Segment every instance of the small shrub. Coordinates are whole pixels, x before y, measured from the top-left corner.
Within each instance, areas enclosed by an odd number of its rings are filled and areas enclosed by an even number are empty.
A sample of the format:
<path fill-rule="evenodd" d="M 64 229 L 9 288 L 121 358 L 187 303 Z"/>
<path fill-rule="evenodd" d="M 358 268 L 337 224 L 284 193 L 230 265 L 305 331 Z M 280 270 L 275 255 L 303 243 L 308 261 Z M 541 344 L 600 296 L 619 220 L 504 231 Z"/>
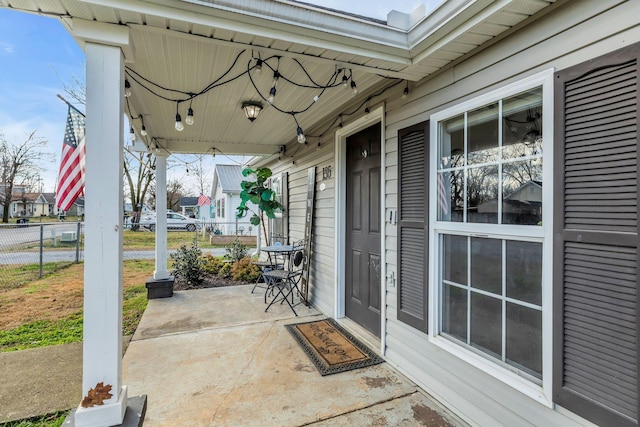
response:
<path fill-rule="evenodd" d="M 233 243 L 225 248 L 226 252 L 225 258 L 233 262 L 237 262 L 247 256 L 247 246 L 240 241 L 237 237 L 233 242 Z"/>
<path fill-rule="evenodd" d="M 228 278 L 232 275 L 231 274 L 232 263 L 228 262 L 225 262 L 220 269 L 218 273 L 218 276 L 224 278 Z"/>
<path fill-rule="evenodd" d="M 183 244 L 175 253 L 171 254 L 173 272 L 176 280 L 185 282 L 189 285 L 200 285 L 204 279 L 204 272 L 202 266 L 202 251 L 193 245 L 189 249 Z"/>
<path fill-rule="evenodd" d="M 219 271 L 225 263 L 223 257 L 215 256 L 210 254 L 206 254 L 203 258 L 202 263 L 202 267 L 205 273 L 217 275 Z"/>
<path fill-rule="evenodd" d="M 249 257 L 245 257 L 233 264 L 231 271 L 232 279 L 236 281 L 255 282 L 261 274 L 260 270 L 257 266 L 253 265 Z"/>

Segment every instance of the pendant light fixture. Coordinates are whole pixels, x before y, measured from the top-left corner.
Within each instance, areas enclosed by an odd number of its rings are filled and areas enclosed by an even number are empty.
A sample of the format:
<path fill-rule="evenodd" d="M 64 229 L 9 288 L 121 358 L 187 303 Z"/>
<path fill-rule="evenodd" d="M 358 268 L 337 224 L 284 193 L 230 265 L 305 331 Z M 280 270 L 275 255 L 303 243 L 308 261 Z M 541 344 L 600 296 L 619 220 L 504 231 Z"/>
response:
<path fill-rule="evenodd" d="M 263 108 L 263 104 L 259 102 L 251 101 L 244 101 L 241 108 L 244 110 L 246 116 L 251 122 L 255 121 Z"/>

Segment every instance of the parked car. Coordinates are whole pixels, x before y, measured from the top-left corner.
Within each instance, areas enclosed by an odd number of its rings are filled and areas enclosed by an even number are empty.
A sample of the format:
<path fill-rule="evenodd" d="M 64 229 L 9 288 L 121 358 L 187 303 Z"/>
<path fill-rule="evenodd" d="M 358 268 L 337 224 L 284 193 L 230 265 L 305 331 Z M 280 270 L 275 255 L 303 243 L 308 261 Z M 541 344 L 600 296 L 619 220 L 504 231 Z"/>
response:
<path fill-rule="evenodd" d="M 167 220 L 167 229 L 194 231 L 200 227 L 198 220 L 173 212 L 166 212 Z M 156 213 L 151 213 L 144 215 L 140 222 L 143 227 L 151 231 L 155 231 L 156 227 Z"/>

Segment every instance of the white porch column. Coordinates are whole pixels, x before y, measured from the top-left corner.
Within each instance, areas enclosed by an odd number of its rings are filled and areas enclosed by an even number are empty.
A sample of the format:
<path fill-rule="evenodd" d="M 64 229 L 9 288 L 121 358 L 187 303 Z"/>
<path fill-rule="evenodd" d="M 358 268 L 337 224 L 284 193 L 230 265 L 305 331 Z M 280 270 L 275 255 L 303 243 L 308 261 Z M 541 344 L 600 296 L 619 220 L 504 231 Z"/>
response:
<path fill-rule="evenodd" d="M 127 405 L 127 388 L 121 384 L 122 339 L 123 219 L 123 144 L 124 112 L 123 108 L 124 62 L 120 47 L 91 42 L 85 45 L 86 63 L 86 172 L 84 298 L 83 392 L 84 396 L 99 383 L 111 386 L 112 397 L 102 405 L 85 408 L 80 405 L 75 414 L 75 426 L 89 426 L 93 427 L 117 425 L 122 423 Z"/>
<path fill-rule="evenodd" d="M 167 154 L 163 152 L 156 152 L 156 224 L 155 263 L 154 280 L 168 279 L 170 275 L 167 269 L 168 256 L 167 245 L 167 220 L 166 216 L 167 208 L 167 189 L 166 176 Z"/>

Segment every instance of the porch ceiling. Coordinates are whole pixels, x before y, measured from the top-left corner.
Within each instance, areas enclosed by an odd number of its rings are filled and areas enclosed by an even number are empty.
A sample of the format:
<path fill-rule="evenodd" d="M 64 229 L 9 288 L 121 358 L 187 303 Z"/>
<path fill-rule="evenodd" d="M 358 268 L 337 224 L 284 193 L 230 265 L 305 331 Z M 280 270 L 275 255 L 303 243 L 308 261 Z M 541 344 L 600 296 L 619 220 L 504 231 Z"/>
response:
<path fill-rule="evenodd" d="M 327 84 L 337 69 L 351 70 L 358 89 L 357 97 L 349 89 L 335 88 L 324 90 L 297 87 L 281 78 L 278 85 L 275 107 L 286 112 L 308 110 L 295 115 L 306 134 L 318 135 L 337 123 L 337 115 L 352 112 L 370 96 L 402 80 L 418 81 L 437 71 L 552 4 L 556 0 L 447 0 L 427 17 L 417 18 L 410 29 L 393 28 L 384 22 L 342 14 L 292 1 L 274 0 L 220 1 L 200 0 L 0 0 L 0 6 L 58 18 L 82 46 L 88 39 L 77 27 L 93 22 L 129 27 L 130 43 L 124 51 L 128 77 L 132 91 L 124 110 L 133 117 L 142 116 L 148 136 L 143 138 L 148 146 L 156 143 L 170 152 L 201 153 L 248 154 L 260 155 L 277 153 L 278 147 L 296 140 L 296 124 L 291 114 L 279 112 L 273 107 L 265 108 L 255 122 L 251 123 L 241 111 L 241 102 L 249 100 L 265 102 L 255 89 L 267 98 L 274 74 L 266 65 L 261 75 L 246 74 L 258 55 L 288 79 L 303 84 L 310 84 L 305 69 L 317 83 Z M 176 101 L 190 98 L 161 88 L 197 94 L 219 79 L 222 84 L 192 99 L 195 123 L 179 132 L 174 129 Z M 184 122 L 189 101 L 180 104 L 179 111 Z M 140 120 L 133 120 L 137 134 L 142 124 Z M 400 94 L 405 84 L 398 84 L 393 90 Z M 318 102 L 313 102 L 315 95 L 321 95 Z"/>

